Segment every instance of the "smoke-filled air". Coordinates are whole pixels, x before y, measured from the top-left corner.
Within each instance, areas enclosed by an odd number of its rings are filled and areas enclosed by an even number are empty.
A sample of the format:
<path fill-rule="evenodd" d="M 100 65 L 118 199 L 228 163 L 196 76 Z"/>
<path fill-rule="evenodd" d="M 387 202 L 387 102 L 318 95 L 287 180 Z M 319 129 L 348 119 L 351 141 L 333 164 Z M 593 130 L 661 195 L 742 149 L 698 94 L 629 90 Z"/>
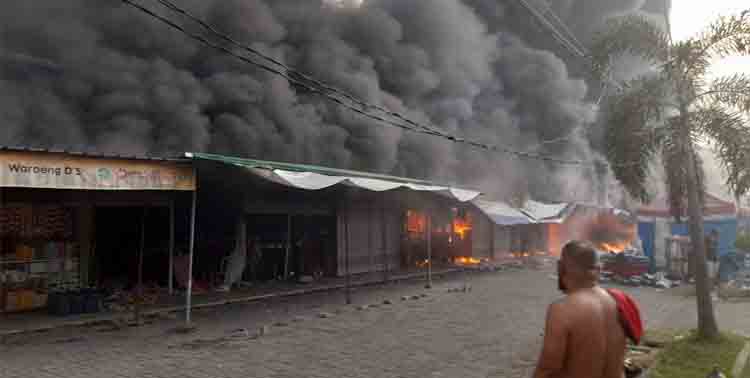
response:
<path fill-rule="evenodd" d="M 568 167 L 517 158 L 387 126 L 337 106 L 276 76 L 199 44 L 117 0 L 5 1 L 0 23 L 0 144 L 124 153 L 164 154 L 185 151 L 203 151 L 264 159 L 307 163 L 429 179 L 477 188 L 499 198 L 521 189 L 538 198 L 573 200 L 589 199 L 595 194 L 594 173 L 583 167 Z M 586 128 L 595 127 L 596 109 L 584 78 L 571 76 L 565 62 L 553 52 L 536 48 L 517 19 L 510 19 L 508 7 L 516 1 L 464 0 L 376 0 L 354 1 L 316 0 L 175 0 L 228 35 L 300 70 L 367 101 L 402 113 L 413 119 L 456 135 L 564 159 L 598 160 L 598 153 L 586 137 Z M 555 3 L 554 8 L 584 41 L 590 37 L 591 16 L 601 19 L 624 12 L 660 9 L 643 1 L 568 0 Z M 185 25 L 189 25 L 152 0 L 140 0 L 142 4 Z"/>

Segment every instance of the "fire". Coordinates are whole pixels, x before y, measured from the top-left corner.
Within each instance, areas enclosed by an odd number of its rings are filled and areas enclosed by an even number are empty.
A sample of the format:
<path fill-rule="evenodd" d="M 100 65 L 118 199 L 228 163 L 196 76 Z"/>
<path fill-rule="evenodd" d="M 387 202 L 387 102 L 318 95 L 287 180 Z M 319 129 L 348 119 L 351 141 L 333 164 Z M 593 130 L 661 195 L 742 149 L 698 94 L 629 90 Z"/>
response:
<path fill-rule="evenodd" d="M 460 239 L 462 240 L 466 238 L 466 234 L 471 231 L 472 227 L 470 220 L 468 219 L 455 218 L 453 222 L 453 226 L 455 234 L 459 235 Z"/>
<path fill-rule="evenodd" d="M 607 243 L 600 243 L 598 246 L 600 250 L 611 253 L 620 253 L 622 252 L 629 247 L 629 243 L 623 242 L 611 242 Z"/>
<path fill-rule="evenodd" d="M 457 257 L 455 258 L 454 259 L 454 264 L 459 265 L 478 265 L 482 263 L 482 260 L 477 258 L 471 257 Z"/>
<path fill-rule="evenodd" d="M 600 251 L 611 253 L 621 253 L 631 247 L 633 242 L 637 237 L 637 227 L 635 223 L 631 223 L 612 214 L 606 213 L 597 215 L 588 226 L 585 235 Z"/>
<path fill-rule="evenodd" d="M 416 266 L 419 268 L 424 268 L 431 264 L 429 259 L 424 259 L 426 260 L 420 260 L 416 262 Z"/>
<path fill-rule="evenodd" d="M 420 234 L 424 233 L 426 229 L 427 219 L 426 214 L 415 211 L 409 210 L 407 213 L 407 232 L 415 234 Z"/>

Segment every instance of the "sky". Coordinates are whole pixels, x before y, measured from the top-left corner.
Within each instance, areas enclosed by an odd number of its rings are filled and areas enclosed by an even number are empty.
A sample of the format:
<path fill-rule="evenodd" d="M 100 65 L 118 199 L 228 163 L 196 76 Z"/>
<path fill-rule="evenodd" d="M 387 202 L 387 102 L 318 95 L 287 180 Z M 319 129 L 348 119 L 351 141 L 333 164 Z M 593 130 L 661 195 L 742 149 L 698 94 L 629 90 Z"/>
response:
<path fill-rule="evenodd" d="M 686 0 L 673 0 L 671 17 L 672 35 L 675 40 L 685 39 L 700 33 L 709 24 L 720 15 L 738 14 L 745 9 L 750 9 L 750 2 L 747 0 L 714 0 L 708 1 Z M 742 72 L 750 74 L 750 57 L 737 57 L 724 60 L 715 64 L 712 70 L 713 75 L 720 75 L 722 76 L 738 72 Z"/>

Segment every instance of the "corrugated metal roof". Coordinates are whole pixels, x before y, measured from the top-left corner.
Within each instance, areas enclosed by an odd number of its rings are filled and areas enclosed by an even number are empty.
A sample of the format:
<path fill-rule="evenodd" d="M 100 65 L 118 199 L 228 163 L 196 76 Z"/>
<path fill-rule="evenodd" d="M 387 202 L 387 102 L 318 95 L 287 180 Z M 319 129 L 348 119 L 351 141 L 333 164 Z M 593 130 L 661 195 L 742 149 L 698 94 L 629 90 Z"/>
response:
<path fill-rule="evenodd" d="M 38 153 L 61 154 L 75 156 L 94 158 L 124 159 L 129 160 L 156 161 L 179 162 L 189 162 L 189 159 L 185 158 L 183 154 L 175 154 L 171 156 L 132 155 L 124 154 L 119 154 L 111 152 L 70 150 L 62 149 L 53 149 L 26 147 L 4 146 L 0 146 L 0 151 Z"/>
<path fill-rule="evenodd" d="M 204 153 L 185 153 L 186 157 L 217 161 L 233 165 L 241 166 L 247 168 L 255 168 L 271 170 L 281 170 L 299 172 L 309 172 L 332 176 L 342 176 L 364 178 L 382 180 L 421 185 L 434 186 L 443 186 L 450 187 L 451 185 L 442 184 L 424 180 L 373 173 L 341 169 L 312 165 L 281 162 L 269 161 Z"/>

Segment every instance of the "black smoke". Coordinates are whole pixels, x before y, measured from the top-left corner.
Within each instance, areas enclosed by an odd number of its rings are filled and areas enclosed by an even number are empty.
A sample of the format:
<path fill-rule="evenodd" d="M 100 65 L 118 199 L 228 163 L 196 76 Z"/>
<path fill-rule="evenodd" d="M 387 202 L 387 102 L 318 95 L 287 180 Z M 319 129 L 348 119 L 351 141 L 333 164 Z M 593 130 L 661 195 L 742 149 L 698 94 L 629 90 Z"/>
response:
<path fill-rule="evenodd" d="M 389 173 L 459 183 L 503 197 L 519 183 L 536 197 L 558 199 L 587 199 L 596 191 L 591 170 L 519 159 L 503 153 L 481 151 L 467 146 L 383 126 L 330 103 L 276 76 L 202 46 L 116 0 L 4 1 L 0 26 L 0 145 L 22 145 L 136 153 L 164 154 L 180 151 L 206 151 L 273 160 L 282 160 Z M 529 43 L 515 13 L 496 0 L 367 0 L 360 6 L 329 0 L 178 0 L 179 5 L 190 10 L 237 39 L 364 100 L 384 106 L 457 135 L 567 159 L 597 158 L 584 134 L 576 132 L 594 121 L 596 112 L 585 79 L 570 73 L 567 63 L 553 52 Z M 592 15 L 605 17 L 610 6 L 620 12 L 622 2 L 581 1 L 595 4 Z M 558 9 L 569 19 L 582 4 Z M 168 15 L 155 1 L 145 0 L 141 3 Z M 539 142 L 562 138 L 564 142 L 545 144 Z"/>

